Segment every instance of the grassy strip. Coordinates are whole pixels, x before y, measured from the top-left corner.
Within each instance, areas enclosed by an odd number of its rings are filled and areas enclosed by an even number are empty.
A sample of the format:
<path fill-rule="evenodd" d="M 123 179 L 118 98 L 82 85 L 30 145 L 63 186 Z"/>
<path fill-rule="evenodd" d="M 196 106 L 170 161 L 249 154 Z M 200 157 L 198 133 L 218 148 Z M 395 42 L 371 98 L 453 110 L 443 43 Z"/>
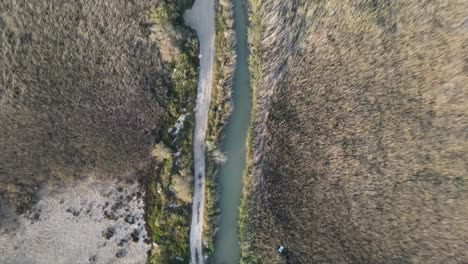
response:
<path fill-rule="evenodd" d="M 261 47 L 261 41 L 263 29 L 261 18 L 260 0 L 249 0 L 249 27 L 248 36 L 250 47 L 249 65 L 251 78 L 252 100 L 252 113 L 246 141 L 246 166 L 243 175 L 243 185 L 241 201 L 239 212 L 239 222 L 241 246 L 241 264 L 254 263 L 263 263 L 254 253 L 250 251 L 247 236 L 247 221 L 249 218 L 248 212 L 249 188 L 251 186 L 253 167 L 252 161 L 253 155 L 251 147 L 253 136 L 254 121 L 256 117 L 257 95 L 258 88 L 260 87 L 262 78 L 261 71 L 262 60 Z"/>
<path fill-rule="evenodd" d="M 163 1 L 148 13 L 149 21 L 165 29 L 153 33 L 157 39 L 163 39 L 168 42 L 161 41 L 161 50 L 171 50 L 171 56 L 163 58 L 166 76 L 170 76 L 166 81 L 169 89 L 165 103 L 166 113 L 163 124 L 161 142 L 153 149 L 153 154 L 158 172 L 148 185 L 147 190 L 147 222 L 152 238 L 152 247 L 148 263 L 189 263 L 190 259 L 189 244 L 189 231 L 191 216 L 191 202 L 193 179 L 192 169 L 193 165 L 192 138 L 194 121 L 193 116 L 197 86 L 198 44 L 194 33 L 184 26 L 182 17 L 183 11 L 191 5 L 192 1 L 181 0 L 179 1 Z M 175 128 L 182 123 L 179 129 Z"/>
<path fill-rule="evenodd" d="M 215 178 L 218 168 L 219 163 L 223 161 L 223 155 L 219 150 L 219 146 L 221 142 L 222 132 L 232 108 L 231 99 L 232 76 L 233 76 L 235 61 L 235 52 L 234 47 L 235 38 L 233 28 L 233 13 L 231 1 L 227 0 L 220 0 L 217 6 L 216 27 L 215 59 L 214 70 L 213 87 L 209 114 L 207 136 L 206 183 L 206 207 L 204 237 L 206 243 L 204 251 L 210 256 L 214 253 L 214 234 L 217 218 L 217 214 L 215 208 L 217 193 Z"/>

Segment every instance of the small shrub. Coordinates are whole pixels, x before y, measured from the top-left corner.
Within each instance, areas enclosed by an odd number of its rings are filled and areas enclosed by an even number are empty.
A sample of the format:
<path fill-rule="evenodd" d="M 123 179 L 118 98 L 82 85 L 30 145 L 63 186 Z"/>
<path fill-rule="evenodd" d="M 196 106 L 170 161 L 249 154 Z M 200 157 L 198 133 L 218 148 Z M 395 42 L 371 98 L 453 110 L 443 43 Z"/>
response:
<path fill-rule="evenodd" d="M 216 164 L 222 164 L 226 162 L 227 160 L 227 158 L 224 153 L 219 150 L 220 149 L 216 149 L 211 152 L 211 157 Z"/>
<path fill-rule="evenodd" d="M 158 143 L 160 144 L 155 145 L 151 153 L 153 158 L 157 161 L 161 163 L 171 158 L 171 151 L 166 147 L 165 147 L 163 143 Z"/>
<path fill-rule="evenodd" d="M 172 179 L 172 185 L 176 193 L 177 198 L 181 200 L 186 203 L 191 203 L 192 201 L 192 184 L 191 184 L 189 179 L 187 178 L 182 177 L 178 175 L 174 175 Z"/>

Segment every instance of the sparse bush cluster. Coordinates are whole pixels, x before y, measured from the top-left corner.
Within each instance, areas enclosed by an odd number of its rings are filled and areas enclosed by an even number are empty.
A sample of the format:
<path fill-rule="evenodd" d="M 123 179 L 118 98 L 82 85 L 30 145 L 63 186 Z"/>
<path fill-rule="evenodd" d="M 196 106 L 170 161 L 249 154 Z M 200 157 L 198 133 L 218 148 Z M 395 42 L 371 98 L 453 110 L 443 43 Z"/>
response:
<path fill-rule="evenodd" d="M 186 8 L 190 6 L 192 1 L 180 0 L 182 1 L 162 1 L 161 4 L 149 11 L 148 17 L 153 25 L 150 29 L 150 38 L 157 42 L 164 64 L 163 70 L 168 79 L 169 87 L 165 104 L 166 112 L 164 116 L 160 143 L 154 148 L 153 153 L 158 171 L 158 176 L 151 181 L 148 189 L 147 220 L 153 240 L 153 247 L 150 254 L 149 263 L 188 263 L 190 259 L 189 252 L 189 226 L 190 228 L 193 178 L 192 136 L 193 132 L 195 100 L 198 80 L 198 44 L 195 34 L 183 24 L 182 15 Z M 161 23 L 164 27 L 158 27 Z"/>
<path fill-rule="evenodd" d="M 151 153 L 153 157 L 157 162 L 162 163 L 166 160 L 172 159 L 171 158 L 171 154 L 170 150 L 165 147 L 163 143 L 158 143 L 153 149 Z"/>
<path fill-rule="evenodd" d="M 251 0 L 251 30 L 253 81 L 256 97 L 252 145 L 252 161 L 248 175 L 249 187 L 243 209 L 247 217 L 243 216 L 243 263 L 313 263 L 460 263 L 468 261 L 466 246 L 468 239 L 468 194 L 465 187 L 468 181 L 466 127 L 468 107 L 466 55 L 467 31 L 464 1 L 333 1 L 273 1 Z M 285 258 L 274 251 L 281 244 L 287 247 Z"/>

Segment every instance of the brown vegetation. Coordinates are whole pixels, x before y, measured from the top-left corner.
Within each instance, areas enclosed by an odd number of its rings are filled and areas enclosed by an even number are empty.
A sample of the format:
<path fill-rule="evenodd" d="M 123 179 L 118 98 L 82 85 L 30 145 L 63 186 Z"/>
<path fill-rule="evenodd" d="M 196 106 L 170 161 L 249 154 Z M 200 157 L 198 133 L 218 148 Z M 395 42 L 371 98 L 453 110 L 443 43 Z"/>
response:
<path fill-rule="evenodd" d="M 37 1 L 29 2 L 10 0 L 0 3 L 0 146 L 0 211 L 4 205 L 3 197 L 16 205 L 29 206 L 32 195 L 43 185 L 63 184 L 87 177 L 103 178 L 136 179 L 141 181 L 146 191 L 146 218 L 153 247 L 149 263 L 168 263 L 178 256 L 188 263 L 188 232 L 190 219 L 192 174 L 192 141 L 193 113 L 197 83 L 198 45 L 194 33 L 183 25 L 182 14 L 192 4 L 192 0 L 96 1 Z"/>
<path fill-rule="evenodd" d="M 243 262 L 248 263 L 280 263 L 282 257 L 274 251 L 279 244 L 287 246 L 287 263 L 467 263 L 468 234 L 467 149 L 468 104 L 467 51 L 468 33 L 466 13 L 468 7 L 465 1 L 334 1 L 263 1 L 251 0 L 251 22 L 259 30 L 250 32 L 255 55 L 260 57 L 261 67 L 253 73 L 257 98 L 252 143 L 253 163 L 250 169 L 243 234 Z M 255 46 L 255 38 L 260 38 L 260 45 Z"/>
<path fill-rule="evenodd" d="M 150 24 L 145 17 L 145 12 L 160 1 L 47 1 L 43 0 L 31 2 L 9 0 L 0 2 L 0 124 L 0 183 L 0 192 L 4 195 L 6 190 L 15 190 L 8 195 L 13 199 L 17 193 L 22 197 L 33 192 L 39 185 L 63 182 L 91 175 L 95 177 L 123 177 L 144 166 L 150 158 L 149 154 L 159 132 L 166 87 L 156 43 L 150 41 L 148 37 Z"/>

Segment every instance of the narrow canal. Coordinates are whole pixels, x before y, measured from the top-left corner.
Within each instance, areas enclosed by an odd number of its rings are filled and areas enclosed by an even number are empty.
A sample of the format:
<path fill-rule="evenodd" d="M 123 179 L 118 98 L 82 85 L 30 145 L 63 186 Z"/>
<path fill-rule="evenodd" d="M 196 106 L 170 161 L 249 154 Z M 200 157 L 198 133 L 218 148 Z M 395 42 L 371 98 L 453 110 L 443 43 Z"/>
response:
<path fill-rule="evenodd" d="M 226 128 L 224 141 L 222 147 L 227 157 L 227 162 L 221 166 L 219 173 L 217 182 L 221 189 L 218 205 L 221 215 L 218 225 L 219 229 L 215 237 L 215 243 L 214 264 L 239 264 L 240 260 L 239 230 L 238 225 L 238 211 L 241 199 L 242 181 L 242 175 L 245 165 L 246 139 L 251 113 L 251 97 L 250 80 L 248 64 L 247 25 L 248 25 L 247 16 L 244 4 L 244 0 L 234 0 L 234 24 L 237 44 L 236 49 L 237 57 L 236 66 L 234 74 L 232 97 L 234 108 L 231 116 Z"/>

